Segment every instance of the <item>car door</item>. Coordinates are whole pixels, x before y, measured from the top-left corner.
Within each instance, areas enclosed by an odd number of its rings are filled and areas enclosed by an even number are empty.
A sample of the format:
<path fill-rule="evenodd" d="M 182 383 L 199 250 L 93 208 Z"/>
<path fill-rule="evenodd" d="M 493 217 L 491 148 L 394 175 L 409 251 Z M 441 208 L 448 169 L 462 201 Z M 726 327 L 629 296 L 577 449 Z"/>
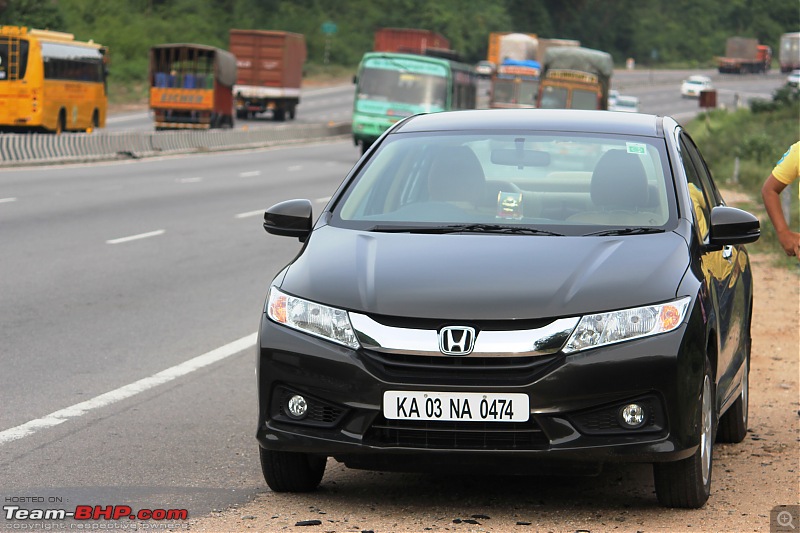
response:
<path fill-rule="evenodd" d="M 748 263 L 746 252 L 742 246 L 727 245 L 720 250 L 706 249 L 703 253 L 701 264 L 714 307 L 719 344 L 718 349 L 717 379 L 718 395 L 724 401 L 732 390 L 732 382 L 742 362 L 744 351 L 739 349 L 747 340 L 746 320 L 748 315 L 749 299 L 747 295 L 749 291 L 742 279 L 742 272 Z M 724 204 L 721 194 L 714 183 L 707 166 L 698 149 L 689 136 L 683 133 L 681 139 L 683 157 L 691 190 L 696 188 L 698 192 L 692 194 L 693 204 L 705 203 L 701 210 L 695 205 L 695 213 L 702 212 L 707 221 L 713 208 Z M 702 243 L 708 243 L 708 224 L 700 221 L 697 225 Z"/>

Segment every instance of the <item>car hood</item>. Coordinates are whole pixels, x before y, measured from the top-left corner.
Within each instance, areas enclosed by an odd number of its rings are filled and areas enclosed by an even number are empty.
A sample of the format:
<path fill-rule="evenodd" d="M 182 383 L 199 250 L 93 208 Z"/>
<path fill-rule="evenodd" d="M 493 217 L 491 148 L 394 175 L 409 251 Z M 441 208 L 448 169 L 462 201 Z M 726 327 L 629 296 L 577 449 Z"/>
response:
<path fill-rule="evenodd" d="M 689 253 L 685 239 L 674 233 L 605 237 L 563 237 L 485 234 L 439 234 L 373 233 L 323 226 L 313 232 L 301 253 L 285 271 L 279 287 L 290 294 L 344 309 L 370 314 L 424 318 L 486 320 L 546 318 L 633 307 L 672 299 L 688 265 Z"/>

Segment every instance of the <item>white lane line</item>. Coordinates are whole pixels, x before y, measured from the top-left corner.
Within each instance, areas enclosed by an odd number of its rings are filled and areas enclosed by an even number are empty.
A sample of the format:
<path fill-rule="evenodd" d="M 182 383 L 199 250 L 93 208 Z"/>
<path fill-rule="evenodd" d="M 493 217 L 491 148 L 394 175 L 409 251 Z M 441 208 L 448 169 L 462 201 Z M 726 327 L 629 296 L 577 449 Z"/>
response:
<path fill-rule="evenodd" d="M 262 209 L 260 210 L 246 212 L 235 215 L 236 220 L 237 219 L 241 219 L 260 215 L 263 215 L 265 211 L 266 210 Z"/>
<path fill-rule="evenodd" d="M 8 203 L 17 201 L 17 198 L 15 197 L 12 197 L 8 198 L 4 198 L 0 199 L 0 203 Z"/>
<path fill-rule="evenodd" d="M 183 376 L 248 349 L 254 346 L 257 340 L 257 333 L 253 333 L 247 336 L 155 374 L 88 400 L 54 412 L 46 416 L 0 432 L 0 445 L 31 435 L 42 429 L 53 427 L 69 420 L 86 414 L 93 410 L 105 407 Z"/>
<path fill-rule="evenodd" d="M 247 172 L 243 172 L 239 173 L 239 177 L 252 177 L 259 176 L 261 172 L 259 171 L 245 171 Z"/>
<path fill-rule="evenodd" d="M 314 201 L 317 203 L 327 203 L 331 198 L 329 195 L 328 197 L 324 197 L 315 199 Z"/>
<path fill-rule="evenodd" d="M 180 183 L 193 183 L 200 182 L 204 179 L 201 177 L 192 177 L 188 178 L 182 178 L 177 181 Z"/>
<path fill-rule="evenodd" d="M 165 230 L 164 229 L 130 236 L 115 239 L 107 240 L 106 243 L 109 244 L 116 244 L 123 243 L 146 238 L 152 237 L 164 234 Z"/>
<path fill-rule="evenodd" d="M 302 165 L 295 165 L 288 167 L 288 171 L 293 172 L 293 171 L 297 171 L 302 169 Z"/>

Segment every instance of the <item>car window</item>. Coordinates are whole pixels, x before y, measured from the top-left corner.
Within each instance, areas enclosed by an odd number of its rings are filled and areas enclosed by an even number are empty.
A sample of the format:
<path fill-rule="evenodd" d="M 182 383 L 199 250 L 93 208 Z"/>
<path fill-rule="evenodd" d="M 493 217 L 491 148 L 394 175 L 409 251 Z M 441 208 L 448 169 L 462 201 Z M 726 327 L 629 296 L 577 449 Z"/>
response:
<path fill-rule="evenodd" d="M 708 221 L 710 214 L 711 203 L 709 200 L 708 191 L 701 178 L 700 173 L 696 165 L 696 158 L 692 158 L 692 152 L 697 152 L 694 146 L 685 134 L 681 134 L 680 143 L 682 162 L 687 179 L 689 192 L 693 207 L 696 229 L 701 240 L 705 241 L 708 235 L 709 228 Z"/>
<path fill-rule="evenodd" d="M 363 228 L 380 223 L 431 225 L 446 223 L 499 223 L 517 225 L 562 226 L 562 233 L 585 234 L 592 227 L 664 227 L 677 218 L 670 172 L 663 140 L 646 137 L 582 135 L 572 133 L 520 134 L 467 135 L 437 134 L 404 134 L 390 136 L 351 181 L 334 211 L 334 224 Z"/>

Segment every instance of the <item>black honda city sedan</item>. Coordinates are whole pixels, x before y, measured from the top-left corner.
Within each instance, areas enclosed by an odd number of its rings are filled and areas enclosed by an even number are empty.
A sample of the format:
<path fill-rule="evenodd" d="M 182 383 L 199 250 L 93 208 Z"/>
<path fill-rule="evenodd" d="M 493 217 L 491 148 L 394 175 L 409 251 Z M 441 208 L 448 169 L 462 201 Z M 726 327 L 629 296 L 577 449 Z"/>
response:
<path fill-rule="evenodd" d="M 753 281 L 745 244 L 759 238 L 758 218 L 725 204 L 695 143 L 672 117 L 597 111 L 531 109 L 458 111 L 408 117 L 390 128 L 357 163 L 316 219 L 309 201 L 294 198 L 266 211 L 264 227 L 271 234 L 297 237 L 303 244 L 298 256 L 272 279 L 261 320 L 257 361 L 259 404 L 257 435 L 264 478 L 274 491 L 307 491 L 319 486 L 329 456 L 352 468 L 404 471 L 457 471 L 526 474 L 565 472 L 598 473 L 604 462 L 652 462 L 658 501 L 669 507 L 701 508 L 710 496 L 713 441 L 741 442 L 747 429 Z"/>

